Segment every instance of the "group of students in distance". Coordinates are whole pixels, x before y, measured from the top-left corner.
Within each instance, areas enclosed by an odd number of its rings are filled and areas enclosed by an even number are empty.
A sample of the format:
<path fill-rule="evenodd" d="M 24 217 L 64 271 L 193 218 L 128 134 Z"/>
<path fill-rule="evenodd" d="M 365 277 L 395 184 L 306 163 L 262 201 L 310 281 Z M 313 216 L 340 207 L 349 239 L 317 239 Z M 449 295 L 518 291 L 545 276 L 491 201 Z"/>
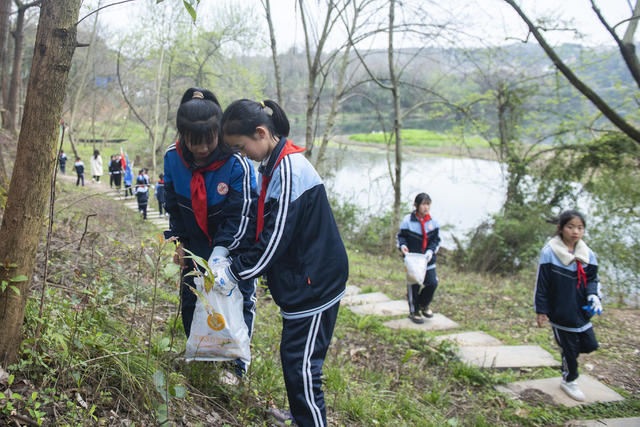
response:
<path fill-rule="evenodd" d="M 547 320 L 551 325 L 555 339 L 561 350 L 562 360 L 562 380 L 559 387 L 570 397 L 583 402 L 586 397 L 577 382 L 578 374 L 578 357 L 580 353 L 589 353 L 597 349 L 598 345 L 590 319 L 593 315 L 602 313 L 601 292 L 598 277 L 598 265 L 595 255 L 582 239 L 586 225 L 585 217 L 575 209 L 562 212 L 553 222 L 557 224 L 557 232 L 543 247 L 539 263 L 534 294 L 534 309 L 537 316 L 537 326 L 543 327 Z M 438 224 L 430 216 L 431 198 L 426 193 L 419 193 L 414 201 L 415 211 L 403 218 L 397 237 L 397 246 L 403 255 L 411 252 L 424 254 L 427 259 L 427 269 L 423 283 L 408 283 L 409 318 L 416 323 L 424 323 L 425 319 L 433 317 L 433 312 L 429 307 L 438 284 L 435 266 L 440 241 Z"/>
<path fill-rule="evenodd" d="M 192 271 L 199 268 L 186 254 L 185 249 L 206 260 L 215 276 L 213 290 L 226 295 L 237 290 L 243 294 L 243 318 L 252 336 L 256 304 L 256 278 L 265 276 L 272 297 L 281 310 L 282 324 L 280 355 L 290 412 L 279 410 L 270 411 L 277 419 L 305 426 L 326 426 L 326 409 L 321 385 L 322 368 L 332 336 L 348 276 L 348 259 L 321 178 L 299 148 L 287 139 L 290 127 L 286 114 L 275 101 L 257 102 L 245 99 L 234 101 L 223 111 L 215 95 L 206 89 L 190 88 L 184 94 L 177 112 L 178 140 L 167 149 L 164 159 L 165 207 L 170 217 L 170 228 L 164 236 L 177 241 L 174 261 L 181 266 L 181 315 L 185 333 L 189 337 L 197 297 L 189 287 L 197 288 Z M 566 368 L 564 385 L 576 398 L 577 354 L 597 347 L 589 319 L 590 315 L 582 306 L 601 311 L 597 294 L 597 265 L 592 253 L 581 240 L 585 220 L 577 213 L 568 222 L 559 224 L 558 234 L 543 251 L 536 293 L 536 308 L 540 319 L 548 315 L 563 353 L 563 364 Z M 398 247 L 403 253 L 418 252 L 429 258 L 424 284 L 409 284 L 410 317 L 417 323 L 433 315 L 429 306 L 437 285 L 435 265 L 439 242 L 438 225 L 429 215 L 431 199 L 422 192 L 415 200 L 416 210 L 403 220 L 398 237 Z M 241 360 L 235 360 L 236 373 L 241 377 L 247 368 Z M 259 192 L 253 165 L 247 158 L 259 163 Z"/>

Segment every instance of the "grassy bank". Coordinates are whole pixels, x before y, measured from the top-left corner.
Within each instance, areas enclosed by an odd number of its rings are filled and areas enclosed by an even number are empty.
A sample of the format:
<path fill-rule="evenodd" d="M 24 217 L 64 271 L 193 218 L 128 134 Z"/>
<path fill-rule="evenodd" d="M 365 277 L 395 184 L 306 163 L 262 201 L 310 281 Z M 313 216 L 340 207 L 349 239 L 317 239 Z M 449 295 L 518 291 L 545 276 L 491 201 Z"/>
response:
<path fill-rule="evenodd" d="M 60 182 L 44 314 L 38 318 L 42 272 L 38 270 L 27 308 L 22 361 L 9 369 L 10 379 L 0 379 L 0 424 L 13 422 L 13 413 L 49 425 L 151 425 L 166 419 L 175 424 L 248 426 L 271 425 L 265 409 L 287 406 L 279 359 L 280 315 L 270 296 L 260 289 L 252 348 L 253 358 L 249 374 L 239 385 L 228 385 L 222 380 L 224 363 L 182 363 L 184 339 L 179 316 L 176 269 L 170 264 L 171 248 L 161 242 L 158 231 L 121 205 L 93 192 L 90 185 L 81 190 Z M 495 385 L 523 379 L 557 376 L 559 371 L 548 368 L 494 371 L 471 368 L 457 361 L 450 343 L 436 344 L 432 339 L 437 333 L 390 330 L 378 316 L 356 316 L 342 306 L 325 367 L 325 394 L 330 424 L 349 426 L 392 425 L 537 425 L 560 424 L 569 419 L 639 415 L 640 409 L 639 359 L 635 352 L 640 346 L 640 312 L 606 307 L 604 316 L 594 322 L 602 348 L 594 354 L 579 358 L 583 369 L 629 398 L 623 402 L 568 409 L 552 405 L 541 395 L 531 394 L 526 401 L 508 399 L 494 390 Z M 558 355 L 549 329 L 536 329 L 531 307 L 533 272 L 514 277 L 482 276 L 458 272 L 444 260 L 438 265 L 440 282 L 433 308 L 461 324 L 461 330 L 483 330 L 509 344 L 537 343 Z M 401 263 L 397 256 L 377 256 L 349 248 L 351 285 L 357 285 L 366 292 L 380 291 L 394 298 L 404 298 L 406 291 Z M 36 342 L 34 332 L 39 321 L 44 327 L 42 337 Z M 87 233 L 83 233 L 86 214 L 97 213 L 89 222 Z M 36 265 L 44 265 L 42 253 Z"/>
<path fill-rule="evenodd" d="M 402 129 L 402 140 L 404 145 L 415 147 L 435 147 L 458 146 L 464 146 L 470 148 L 488 148 L 489 144 L 483 138 L 476 136 L 472 136 L 461 139 L 459 135 L 455 135 L 445 134 L 428 130 L 418 129 Z M 350 135 L 350 139 L 354 141 L 360 142 L 382 144 L 387 144 L 390 137 L 388 133 L 359 133 Z"/>

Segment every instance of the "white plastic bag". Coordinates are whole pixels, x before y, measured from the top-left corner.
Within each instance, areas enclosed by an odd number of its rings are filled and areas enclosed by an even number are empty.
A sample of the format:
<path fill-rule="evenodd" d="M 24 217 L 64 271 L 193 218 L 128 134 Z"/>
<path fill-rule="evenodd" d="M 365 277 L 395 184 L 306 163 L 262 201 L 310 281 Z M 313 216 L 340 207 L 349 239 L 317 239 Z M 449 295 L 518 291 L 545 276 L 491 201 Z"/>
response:
<path fill-rule="evenodd" d="M 422 285 L 423 284 L 427 269 L 427 260 L 424 254 L 418 253 L 410 253 L 405 254 L 404 261 L 405 267 L 407 274 L 407 280 L 409 284 L 417 283 Z"/>
<path fill-rule="evenodd" d="M 248 367 L 251 361 L 250 346 L 250 339 L 248 335 L 248 329 L 243 316 L 243 298 L 239 289 L 235 288 L 229 296 L 218 293 L 212 289 L 207 292 L 204 288 L 204 279 L 195 278 L 197 300 L 193 316 L 190 334 L 186 346 L 185 358 L 186 362 L 195 361 L 216 361 L 241 359 Z"/>

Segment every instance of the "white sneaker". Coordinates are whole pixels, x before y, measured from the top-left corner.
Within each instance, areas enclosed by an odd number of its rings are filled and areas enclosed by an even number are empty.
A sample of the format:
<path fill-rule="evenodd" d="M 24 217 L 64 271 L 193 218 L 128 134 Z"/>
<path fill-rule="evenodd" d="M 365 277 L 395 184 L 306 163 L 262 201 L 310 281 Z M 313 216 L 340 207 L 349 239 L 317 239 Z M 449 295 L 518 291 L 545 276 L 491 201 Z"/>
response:
<path fill-rule="evenodd" d="M 586 397 L 579 387 L 576 380 L 569 382 L 567 382 L 563 379 L 560 385 L 561 388 L 568 396 L 577 401 L 585 401 Z"/>

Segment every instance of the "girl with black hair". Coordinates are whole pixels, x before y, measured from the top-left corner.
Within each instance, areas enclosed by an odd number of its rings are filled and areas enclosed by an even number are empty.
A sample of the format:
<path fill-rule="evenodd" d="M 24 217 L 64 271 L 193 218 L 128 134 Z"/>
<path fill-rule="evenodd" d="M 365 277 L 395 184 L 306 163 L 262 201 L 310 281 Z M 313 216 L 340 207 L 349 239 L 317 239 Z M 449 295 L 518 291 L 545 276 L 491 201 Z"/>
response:
<path fill-rule="evenodd" d="M 586 397 L 577 383 L 578 373 L 577 359 L 580 353 L 589 353 L 599 348 L 590 319 L 595 313 L 600 314 L 602 310 L 599 294 L 598 269 L 596 257 L 582 239 L 586 224 L 584 217 L 580 212 L 573 210 L 565 211 L 553 222 L 557 224 L 557 232 L 542 250 L 537 276 L 534 297 L 534 309 L 537 314 L 537 325 L 542 328 L 548 319 L 556 340 L 562 351 L 562 378 L 560 386 L 565 393 L 575 400 L 584 401 Z"/>
<path fill-rule="evenodd" d="M 175 260 L 181 267 L 182 281 L 181 296 L 183 328 L 189 337 L 197 298 L 187 285 L 194 287 L 193 276 L 184 276 L 195 268 L 195 263 L 186 263 L 184 247 L 213 264 L 249 244 L 247 231 L 253 207 L 257 198 L 254 169 L 250 162 L 239 154 L 234 154 L 232 150 L 221 138 L 220 131 L 221 108 L 215 95 L 206 89 L 190 88 L 184 94 L 177 112 L 177 127 L 179 139 L 167 149 L 164 160 L 165 209 L 170 215 L 170 229 L 164 236 L 178 238 Z M 244 319 L 251 337 L 255 312 L 256 284 L 254 280 L 244 280 L 237 283 L 244 299 Z M 236 372 L 240 377 L 246 369 L 243 362 L 238 359 Z"/>
<path fill-rule="evenodd" d="M 404 256 L 410 252 L 423 254 L 427 259 L 427 268 L 423 283 L 413 283 L 411 279 L 407 286 L 409 309 L 410 309 L 409 318 L 415 323 L 424 323 L 425 319 L 433 317 L 433 311 L 429 308 L 439 281 L 436 272 L 436 254 L 439 248 L 440 240 L 438 223 L 430 216 L 431 198 L 427 193 L 419 193 L 414 200 L 415 211 L 403 218 L 399 231 L 396 236 L 397 247 Z"/>
<path fill-rule="evenodd" d="M 321 385 L 322 368 L 337 318 L 340 300 L 343 296 L 348 275 L 348 258 L 331 210 L 322 180 L 299 148 L 288 139 L 289 123 L 285 113 L 275 101 L 254 102 L 244 99 L 233 102 L 225 111 L 222 120 L 222 133 L 229 144 L 253 160 L 261 163 L 259 170 L 261 180 L 256 229 L 253 246 L 233 257 L 230 265 L 217 273 L 214 288 L 223 292 L 239 280 L 253 279 L 266 274 L 267 284 L 283 318 L 280 353 L 285 383 L 292 417 L 296 424 L 303 426 L 326 426 L 326 415 L 324 397 Z M 280 420 L 289 416 L 278 410 L 271 411 Z"/>
<path fill-rule="evenodd" d="M 90 160 L 91 173 L 93 182 L 100 182 L 100 178 L 103 173 L 103 162 L 99 150 L 95 149 L 93 155 Z"/>

